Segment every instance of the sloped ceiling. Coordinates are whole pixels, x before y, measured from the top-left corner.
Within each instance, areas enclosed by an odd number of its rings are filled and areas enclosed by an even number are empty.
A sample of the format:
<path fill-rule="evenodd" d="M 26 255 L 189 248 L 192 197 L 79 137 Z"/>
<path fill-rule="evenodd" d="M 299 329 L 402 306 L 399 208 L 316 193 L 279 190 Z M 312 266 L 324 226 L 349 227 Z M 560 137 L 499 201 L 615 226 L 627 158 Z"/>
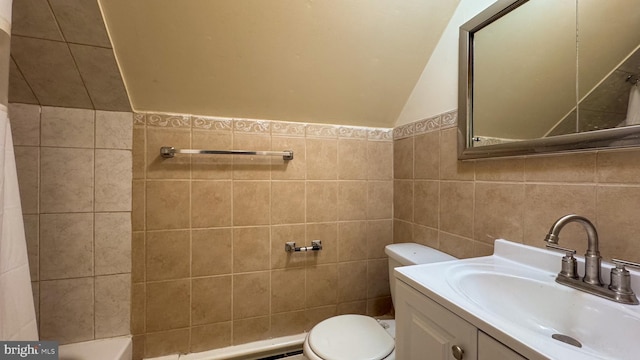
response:
<path fill-rule="evenodd" d="M 392 127 L 409 96 L 457 5 L 460 0 L 408 0 L 400 1 L 378 0 L 283 0 L 275 1 L 253 0 L 99 0 L 105 21 L 133 108 L 137 111 L 186 113 L 203 115 Z"/>
<path fill-rule="evenodd" d="M 129 101 L 111 46 L 97 2 L 92 0 L 13 0 L 9 101 L 13 102 L 88 109 L 124 111 L 131 111 Z"/>

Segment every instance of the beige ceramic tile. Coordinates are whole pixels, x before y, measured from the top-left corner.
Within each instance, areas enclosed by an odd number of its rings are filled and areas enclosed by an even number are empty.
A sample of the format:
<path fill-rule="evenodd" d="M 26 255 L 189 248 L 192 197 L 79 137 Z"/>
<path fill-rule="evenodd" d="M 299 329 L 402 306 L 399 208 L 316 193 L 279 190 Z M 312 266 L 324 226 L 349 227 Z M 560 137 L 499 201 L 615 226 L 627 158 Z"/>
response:
<path fill-rule="evenodd" d="M 379 317 L 384 315 L 388 315 L 391 311 L 393 307 L 391 297 L 386 297 L 371 299 L 367 301 L 367 311 L 366 315 L 374 317 Z"/>
<path fill-rule="evenodd" d="M 54 340 L 64 344 L 94 339 L 94 278 L 80 278 L 40 282 L 40 318 L 39 337 L 43 340 Z"/>
<path fill-rule="evenodd" d="M 11 126 L 14 145 L 17 146 L 23 145 L 28 146 L 36 146 L 40 145 L 40 114 L 41 110 L 40 106 L 36 105 L 22 104 L 13 103 L 9 105 L 9 115 L 11 122 Z"/>
<path fill-rule="evenodd" d="M 3 107 L 3 112 L 6 111 L 9 101 L 9 97 L 8 95 L 9 89 L 7 85 L 10 80 L 10 66 L 11 60 L 9 56 L 3 56 L 0 60 L 0 81 L 3 85 L 0 90 L 0 103 Z M 10 53 L 10 34 L 3 29 L 0 33 L 0 51 L 4 54 Z"/>
<path fill-rule="evenodd" d="M 189 326 L 190 316 L 190 280 L 184 279 L 182 280 L 177 280 L 147 283 L 146 288 L 146 329 L 148 333 L 151 332 L 181 328 Z"/>
<path fill-rule="evenodd" d="M 131 255 L 132 262 L 131 267 L 131 274 L 133 284 L 143 282 L 146 278 L 146 259 L 145 250 L 145 232 L 137 231 L 132 232 Z"/>
<path fill-rule="evenodd" d="M 367 301 L 363 300 L 361 301 L 347 302 L 339 303 L 337 307 L 337 312 L 339 315 L 346 314 L 355 314 L 366 315 Z"/>
<path fill-rule="evenodd" d="M 179 231 L 169 231 L 147 232 L 145 242 L 146 279 L 149 281 L 156 280 L 160 280 L 177 279 L 189 277 L 190 273 L 190 239 L 188 230 L 181 230 Z"/>
<path fill-rule="evenodd" d="M 42 105 L 53 105 L 65 107 L 88 109 L 92 108 L 92 104 L 70 52 L 67 43 L 17 36 L 13 36 L 11 40 L 11 54 L 26 80 Z M 55 86 L 51 86 L 52 82 Z"/>
<path fill-rule="evenodd" d="M 367 221 L 356 221 L 354 222 L 342 222 L 338 224 L 338 261 L 346 261 L 365 260 L 367 257 Z"/>
<path fill-rule="evenodd" d="M 476 242 L 468 238 L 458 236 L 444 232 L 440 232 L 440 245 L 439 250 L 461 259 L 473 257 L 475 256 L 475 252 Z"/>
<path fill-rule="evenodd" d="M 393 181 L 368 181 L 367 186 L 368 193 L 367 196 L 367 220 L 390 219 L 393 217 Z"/>
<path fill-rule="evenodd" d="M 192 276 L 200 276 L 229 274 L 232 270 L 232 231 L 229 227 L 224 229 L 191 230 L 192 243 L 191 266 Z"/>
<path fill-rule="evenodd" d="M 471 238 L 473 234 L 474 194 L 474 184 L 471 182 L 451 182 L 447 181 L 440 183 L 440 230 L 450 233 Z"/>
<path fill-rule="evenodd" d="M 50 0 L 49 2 L 52 8 L 58 23 L 67 41 L 73 43 L 84 44 L 110 48 L 111 46 L 97 2 L 77 0 Z"/>
<path fill-rule="evenodd" d="M 344 262 L 338 264 L 338 302 L 345 302 L 350 301 L 363 300 L 367 298 L 367 261 L 356 261 L 354 262 Z"/>
<path fill-rule="evenodd" d="M 208 277 L 193 279 L 191 281 L 192 300 L 191 301 L 191 325 L 199 325 L 227 321 L 231 320 L 232 302 L 232 277 L 229 275 L 225 276 Z"/>
<path fill-rule="evenodd" d="M 132 131 L 132 173 L 133 179 L 144 179 L 146 170 L 146 129 L 142 127 L 136 127 Z"/>
<path fill-rule="evenodd" d="M 231 181 L 191 181 L 191 226 L 195 228 L 202 228 L 228 226 L 232 225 L 232 185 Z"/>
<path fill-rule="evenodd" d="M 263 317 L 259 317 L 247 319 L 236 320 L 233 324 L 233 343 L 234 345 L 268 339 L 270 336 L 270 316 L 265 316 Z"/>
<path fill-rule="evenodd" d="M 95 336 L 97 339 L 126 335 L 130 334 L 130 312 L 131 300 L 130 296 L 131 292 L 131 279 L 130 274 L 122 274 L 118 275 L 100 276 L 95 278 Z"/>
<path fill-rule="evenodd" d="M 40 198 L 40 211 L 44 213 L 67 212 L 82 212 L 93 211 L 94 173 L 94 149 L 42 148 L 40 153 L 41 169 Z"/>
<path fill-rule="evenodd" d="M 295 242 L 297 246 L 305 246 L 311 242 L 309 241 L 305 242 L 305 225 L 301 224 L 299 225 L 280 225 L 271 227 L 271 269 L 276 269 L 297 267 L 301 267 L 305 266 L 309 254 L 303 252 L 291 253 L 285 251 L 284 248 L 286 242 Z"/>
<path fill-rule="evenodd" d="M 519 182 L 524 180 L 524 167 L 525 159 L 520 157 L 515 158 L 505 158 L 481 160 L 475 162 L 476 180 L 492 181 L 515 181 Z"/>
<path fill-rule="evenodd" d="M 145 229 L 145 220 L 146 216 L 145 211 L 145 180 L 132 180 L 132 210 L 131 214 L 132 230 L 135 231 L 140 231 Z"/>
<path fill-rule="evenodd" d="M 9 88 L 8 99 L 10 103 L 33 104 L 39 107 L 39 102 L 18 68 L 13 58 L 10 58 L 9 69 Z M 39 129 L 38 131 L 38 141 L 39 139 Z"/>
<path fill-rule="evenodd" d="M 42 106 L 41 123 L 41 146 L 94 148 L 94 143 L 95 111 L 83 109 L 76 109 Z"/>
<path fill-rule="evenodd" d="M 14 149 L 16 165 L 22 210 L 23 214 L 37 214 L 39 203 L 39 191 L 40 169 L 39 156 L 40 152 L 38 147 L 26 146 L 15 146 Z"/>
<path fill-rule="evenodd" d="M 367 260 L 367 299 L 390 296 L 388 259 Z"/>
<path fill-rule="evenodd" d="M 189 181 L 146 181 L 146 230 L 174 229 L 184 229 L 189 227 L 190 220 L 189 197 Z"/>
<path fill-rule="evenodd" d="M 461 161 L 457 159 L 457 128 L 452 128 L 441 131 L 440 148 L 440 178 L 447 180 L 474 180 L 474 162 L 466 161 Z"/>
<path fill-rule="evenodd" d="M 276 157 L 272 158 L 271 178 L 274 180 L 304 180 L 306 177 L 307 168 L 306 163 L 306 143 L 304 138 L 280 137 L 272 137 L 272 151 L 279 151 L 290 150 L 294 152 L 294 159 L 289 161 Z"/>
<path fill-rule="evenodd" d="M 270 269 L 270 260 L 268 255 L 270 250 L 270 236 L 269 227 L 246 227 L 233 229 L 233 269 L 234 273 L 265 270 Z"/>
<path fill-rule="evenodd" d="M 306 311 L 307 321 L 308 319 L 307 328 L 309 329 L 313 328 L 315 325 L 324 320 L 337 315 L 337 305 L 327 305 L 329 306 L 324 306 L 309 308 Z"/>
<path fill-rule="evenodd" d="M 201 326 L 195 326 L 191 327 L 190 352 L 200 352 L 213 349 L 217 349 L 231 346 L 232 327 L 230 322 L 225 322 L 221 323 L 209 324 Z"/>
<path fill-rule="evenodd" d="M 259 156 L 233 155 L 233 178 L 243 180 L 269 180 L 271 175 L 271 162 L 272 160 L 270 156 Z M 271 149 L 271 137 L 267 136 L 251 134 L 251 135 L 235 133 L 233 139 L 233 146 L 235 150 L 241 150 L 264 151 Z"/>
<path fill-rule="evenodd" d="M 414 182 L 414 196 L 413 201 L 414 211 L 414 219 L 415 223 L 433 228 L 437 228 L 439 224 L 439 182 L 435 181 L 423 181 L 422 180 Z"/>
<path fill-rule="evenodd" d="M 256 272 L 258 273 L 239 274 L 233 276 L 233 319 L 235 320 L 267 315 L 269 314 L 270 294 L 270 272 Z"/>
<path fill-rule="evenodd" d="M 271 272 L 271 313 L 281 313 L 304 309 L 305 307 L 305 294 L 303 290 L 305 286 L 305 268 L 291 268 L 293 269 L 275 270 Z"/>
<path fill-rule="evenodd" d="M 414 224 L 413 227 L 413 242 L 430 247 L 435 248 L 439 248 L 439 232 L 437 228 L 433 228 Z"/>
<path fill-rule="evenodd" d="M 376 220 L 376 221 L 367 221 L 367 259 L 386 258 L 385 250 L 385 246 L 393 243 L 393 224 L 392 220 Z"/>
<path fill-rule="evenodd" d="M 367 141 L 367 179 L 372 180 L 389 180 L 393 179 L 393 142 L 389 141 Z"/>
<path fill-rule="evenodd" d="M 76 278 L 93 275 L 94 268 L 93 255 L 93 214 L 89 213 L 67 214 L 40 214 L 40 253 L 48 256 L 40 256 L 40 280 L 70 278 Z"/>
<path fill-rule="evenodd" d="M 270 209 L 271 205 L 270 186 L 270 182 L 262 181 L 234 181 L 233 186 L 233 224 L 236 226 L 245 226 L 266 225 L 270 223 Z"/>
<path fill-rule="evenodd" d="M 367 220 L 367 181 L 338 181 L 338 220 Z"/>
<path fill-rule="evenodd" d="M 33 295 L 34 307 L 36 319 L 36 323 L 40 324 L 40 304 L 39 306 L 40 300 L 40 282 L 38 281 L 32 281 L 31 284 L 32 291 Z"/>
<path fill-rule="evenodd" d="M 338 179 L 343 180 L 366 180 L 368 177 L 367 169 L 368 165 L 367 150 L 367 140 L 343 139 L 338 139 Z"/>
<path fill-rule="evenodd" d="M 414 171 L 413 167 L 414 163 L 414 137 L 404 138 L 405 139 L 395 140 L 393 143 L 394 158 L 393 159 L 394 179 L 413 179 L 414 175 Z"/>
<path fill-rule="evenodd" d="M 129 112 L 103 111 L 99 110 L 96 113 L 95 126 L 96 148 L 116 149 L 131 150 L 133 139 L 133 114 Z"/>
<path fill-rule="evenodd" d="M 189 340 L 190 332 L 188 328 L 184 329 L 172 330 L 152 333 L 148 333 L 145 335 L 144 348 L 145 346 L 144 357 L 145 359 L 158 357 L 169 354 L 186 354 L 189 350 Z"/>
<path fill-rule="evenodd" d="M 27 245 L 27 249 L 31 280 L 34 281 L 39 281 L 39 215 L 23 215 L 25 236 Z"/>
<path fill-rule="evenodd" d="M 338 281 L 337 266 L 336 264 L 329 264 L 310 267 L 306 268 L 306 285 L 305 289 L 306 297 L 306 304 L 307 308 L 310 308 L 329 305 L 335 305 L 337 301 L 337 289 L 335 285 Z"/>
<path fill-rule="evenodd" d="M 439 180 L 440 163 L 440 130 L 427 133 L 415 136 L 415 179 L 426 179 Z"/>
<path fill-rule="evenodd" d="M 145 344 L 146 336 L 144 335 L 133 335 L 132 338 L 132 360 L 141 360 L 145 358 Z"/>
<path fill-rule="evenodd" d="M 599 183 L 623 183 L 638 184 L 640 181 L 640 169 L 638 165 L 640 162 L 640 151 L 636 149 L 631 150 L 615 151 L 603 151 L 597 153 L 597 174 Z"/>
<path fill-rule="evenodd" d="M 319 222 L 336 221 L 338 217 L 338 182 L 320 181 L 313 181 L 311 182 L 307 182 L 306 191 L 306 222 Z"/>
<path fill-rule="evenodd" d="M 305 200 L 306 196 L 305 189 L 305 181 L 275 181 L 271 183 L 271 224 L 288 224 L 303 223 L 305 220 Z"/>
<path fill-rule="evenodd" d="M 299 334 L 309 330 L 307 327 L 307 320 L 305 311 L 295 311 L 283 313 L 275 314 L 270 317 L 271 321 L 271 337 L 280 337 Z"/>
<path fill-rule="evenodd" d="M 177 149 L 191 149 L 190 130 L 171 128 L 147 127 L 146 132 L 146 175 L 147 179 L 190 179 L 190 155 L 182 154 L 178 154 L 172 158 L 163 158 L 160 154 L 160 148 L 166 146 L 173 147 Z"/>
<path fill-rule="evenodd" d="M 233 156 L 225 155 L 205 155 L 201 156 L 192 156 L 192 179 L 231 179 L 233 174 Z M 192 148 L 197 149 L 228 150 L 233 150 L 232 139 L 232 131 L 207 131 L 193 130 L 192 137 Z"/>
<path fill-rule="evenodd" d="M 131 238 L 132 234 L 130 217 L 130 213 L 126 212 L 119 213 L 95 213 L 95 238 L 94 242 L 95 272 L 96 275 L 118 274 L 131 272 Z"/>
<path fill-rule="evenodd" d="M 533 157 L 527 157 L 525 160 L 525 180 L 529 182 L 571 182 L 590 183 L 595 181 L 596 165 L 596 152 L 588 153 L 566 154 Z"/>
<path fill-rule="evenodd" d="M 131 321 L 131 333 L 135 335 L 138 334 L 143 334 L 145 331 L 145 302 L 146 296 L 145 292 L 146 288 L 146 284 L 142 283 L 133 283 L 131 289 Z"/>
<path fill-rule="evenodd" d="M 99 110 L 122 111 L 131 111 L 129 99 L 112 49 L 102 47 L 79 45 L 70 43 L 69 47 L 73 56 L 84 83 L 95 109 Z"/>
<path fill-rule="evenodd" d="M 516 242 L 522 242 L 523 238 L 523 216 L 525 196 L 525 185 L 523 184 L 476 183 L 475 198 L 474 227 L 474 235 L 476 240 L 490 244 L 499 238 L 506 239 Z"/>
<path fill-rule="evenodd" d="M 569 184 L 561 185 L 527 184 L 525 190 L 524 217 L 524 243 L 529 245 L 542 247 L 544 238 L 555 221 L 565 215 L 574 213 L 591 219 L 595 225 L 596 217 L 596 187 L 591 185 L 575 185 Z M 582 251 L 584 246 L 585 232 L 579 224 L 569 224 L 562 230 L 560 245 Z"/>
<path fill-rule="evenodd" d="M 412 223 L 400 220 L 394 219 L 393 224 L 393 242 L 395 243 L 414 242 L 413 227 Z"/>
<path fill-rule="evenodd" d="M 337 148 L 337 140 L 333 139 L 306 139 L 306 157 L 307 173 L 306 178 L 309 180 L 330 180 L 337 179 L 337 165 L 338 161 Z"/>
<path fill-rule="evenodd" d="M 132 193 L 132 159 L 130 150 L 103 150 L 97 149 L 95 152 L 95 211 L 131 211 Z"/>
<path fill-rule="evenodd" d="M 597 227 L 600 237 L 600 249 L 604 257 L 610 258 L 617 258 L 636 262 L 640 262 L 640 251 L 637 245 L 638 222 L 636 214 L 640 200 L 640 187 L 634 186 L 599 186 L 597 189 Z M 584 239 L 579 249 L 584 249 L 585 245 Z"/>
<path fill-rule="evenodd" d="M 394 218 L 411 222 L 414 217 L 413 211 L 414 203 L 414 181 L 410 180 L 394 180 L 393 213 Z"/>
<path fill-rule="evenodd" d="M 313 240 L 321 240 L 324 249 L 308 254 L 309 261 L 315 265 L 321 264 L 334 263 L 337 261 L 338 247 L 338 226 L 336 222 L 332 222 L 328 223 L 324 223 L 306 224 L 306 238 L 307 240 L 305 245 L 310 245 Z"/>
<path fill-rule="evenodd" d="M 12 26 L 11 30 L 12 34 L 44 39 L 62 41 L 64 40 L 61 33 L 53 13 L 47 1 L 41 0 L 25 0 L 21 1 L 17 1 L 13 4 L 12 13 Z"/>

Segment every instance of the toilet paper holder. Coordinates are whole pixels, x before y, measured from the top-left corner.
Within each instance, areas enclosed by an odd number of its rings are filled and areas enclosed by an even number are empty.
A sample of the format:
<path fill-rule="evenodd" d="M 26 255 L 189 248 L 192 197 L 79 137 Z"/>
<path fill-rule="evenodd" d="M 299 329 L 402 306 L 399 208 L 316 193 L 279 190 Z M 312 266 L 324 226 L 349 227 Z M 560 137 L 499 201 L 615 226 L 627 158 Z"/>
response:
<path fill-rule="evenodd" d="M 285 245 L 285 251 L 288 252 L 312 251 L 317 251 L 322 250 L 322 244 L 321 240 L 312 240 L 311 245 L 312 246 L 299 247 L 295 247 L 296 243 L 294 242 L 286 242 Z"/>

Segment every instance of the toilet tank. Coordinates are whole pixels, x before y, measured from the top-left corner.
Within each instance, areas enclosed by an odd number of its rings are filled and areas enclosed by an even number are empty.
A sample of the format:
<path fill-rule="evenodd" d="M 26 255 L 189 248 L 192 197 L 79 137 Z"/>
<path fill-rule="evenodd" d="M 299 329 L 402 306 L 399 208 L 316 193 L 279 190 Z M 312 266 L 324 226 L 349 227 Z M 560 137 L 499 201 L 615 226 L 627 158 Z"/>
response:
<path fill-rule="evenodd" d="M 393 271 L 396 267 L 413 265 L 434 263 L 458 259 L 450 255 L 426 246 L 414 243 L 398 243 L 385 246 L 385 252 L 388 257 L 389 278 L 392 301 L 395 301 L 395 282 L 396 280 Z"/>

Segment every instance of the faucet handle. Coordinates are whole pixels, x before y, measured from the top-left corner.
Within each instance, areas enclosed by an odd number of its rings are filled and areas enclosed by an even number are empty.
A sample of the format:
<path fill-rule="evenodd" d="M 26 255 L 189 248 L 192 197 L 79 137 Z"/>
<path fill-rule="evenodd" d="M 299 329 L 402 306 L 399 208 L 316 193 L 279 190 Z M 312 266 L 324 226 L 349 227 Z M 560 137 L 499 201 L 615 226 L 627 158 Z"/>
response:
<path fill-rule="evenodd" d="M 574 279 L 578 279 L 579 277 L 577 273 L 577 260 L 572 256 L 576 254 L 576 250 L 571 249 L 562 247 L 551 243 L 547 243 L 546 247 L 553 250 L 564 251 L 565 255 L 562 260 L 561 270 L 558 275 L 567 278 Z"/>
<path fill-rule="evenodd" d="M 547 243 L 545 246 L 553 250 L 561 251 L 565 252 L 566 256 L 565 254 L 566 257 L 571 257 L 576 254 L 576 250 L 563 247 L 560 246 L 556 244 L 551 243 Z"/>
<path fill-rule="evenodd" d="M 611 268 L 609 289 L 615 293 L 616 298 L 622 299 L 624 303 L 631 304 L 638 304 L 638 300 L 634 293 L 633 289 L 631 287 L 630 275 L 629 271 L 625 269 L 625 266 L 640 268 L 640 264 L 623 260 L 616 259 L 612 259 L 612 261 L 617 267 L 612 269 Z"/>

